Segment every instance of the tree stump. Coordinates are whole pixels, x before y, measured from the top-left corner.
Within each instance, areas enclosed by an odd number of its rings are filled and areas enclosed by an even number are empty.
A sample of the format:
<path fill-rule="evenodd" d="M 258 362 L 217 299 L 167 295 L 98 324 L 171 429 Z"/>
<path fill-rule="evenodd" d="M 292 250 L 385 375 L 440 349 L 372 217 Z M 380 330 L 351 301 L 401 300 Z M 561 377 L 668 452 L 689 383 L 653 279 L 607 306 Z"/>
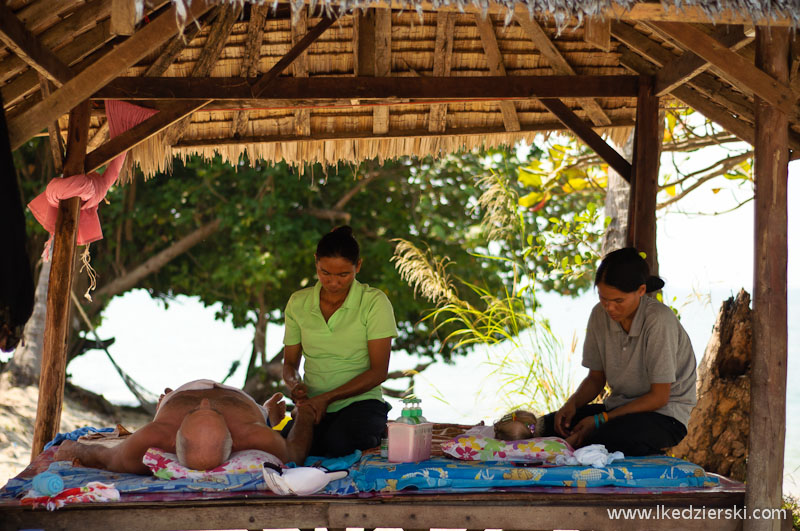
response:
<path fill-rule="evenodd" d="M 741 481 L 745 481 L 746 463 L 748 452 L 747 445 L 750 423 L 750 365 L 752 353 L 752 319 L 749 294 L 742 289 L 735 298 L 731 297 L 721 307 L 710 339 L 698 369 L 697 391 L 698 402 L 690 417 L 687 437 L 667 453 L 695 462 L 707 471 L 717 473 Z"/>

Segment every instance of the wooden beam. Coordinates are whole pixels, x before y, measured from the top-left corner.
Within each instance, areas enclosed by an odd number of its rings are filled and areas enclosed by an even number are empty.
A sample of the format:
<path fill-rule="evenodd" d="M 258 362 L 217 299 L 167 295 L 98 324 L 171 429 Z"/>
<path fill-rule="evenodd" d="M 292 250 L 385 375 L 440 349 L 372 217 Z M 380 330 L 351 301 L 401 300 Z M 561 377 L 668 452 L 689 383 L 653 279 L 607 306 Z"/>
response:
<path fill-rule="evenodd" d="M 329 15 L 324 15 L 316 25 L 297 43 L 266 73 L 251 86 L 250 93 L 250 98 L 260 98 L 267 90 L 280 74 L 284 70 L 301 54 L 326 30 L 337 20 L 339 15 L 334 13 Z"/>
<path fill-rule="evenodd" d="M 60 86 L 72 77 L 72 73 L 67 65 L 62 62 L 51 50 L 41 44 L 37 38 L 31 33 L 26 28 L 8 7 L 0 2 L 0 41 L 4 42 L 9 49 L 38 72 Z"/>
<path fill-rule="evenodd" d="M 105 0 L 91 0 L 72 12 L 60 22 L 50 27 L 36 36 L 42 46 L 52 50 L 56 50 L 67 43 L 73 40 L 74 36 L 81 34 L 95 26 L 101 20 L 109 16 L 110 12 L 110 3 Z M 24 70 L 28 65 L 14 54 L 0 61 L 0 83 L 7 81 Z"/>
<path fill-rule="evenodd" d="M 116 137 L 88 155 L 86 161 L 86 165 L 90 170 L 98 167 L 157 133 L 210 103 L 212 99 L 188 100 L 171 106 Z M 255 90 L 265 91 L 284 69 L 299 55 L 328 27 L 334 22 L 335 18 L 323 18 L 326 23 L 321 27 L 322 21 L 298 43 L 250 88 L 251 93 Z M 188 81 L 197 82 L 200 78 Z M 153 83 L 153 79 L 149 78 L 148 82 Z"/>
<path fill-rule="evenodd" d="M 693 52 L 707 61 L 726 75 L 748 89 L 772 105 L 788 114 L 794 113 L 797 97 L 786 82 L 777 82 L 738 54 L 730 50 L 715 39 L 689 24 L 674 22 L 660 22 L 656 24 L 660 31 L 667 34 L 684 48 Z"/>
<path fill-rule="evenodd" d="M 572 76 L 578 75 L 548 36 L 539 23 L 532 19 L 524 9 L 522 14 L 517 15 L 515 19 L 557 75 Z M 597 102 L 591 98 L 580 102 L 581 106 L 595 125 L 605 125 L 611 122 L 608 117 Z"/>
<path fill-rule="evenodd" d="M 80 197 L 60 201 L 53 240 L 52 263 L 47 294 L 45 331 L 44 333 L 38 404 L 31 451 L 32 460 L 42 452 L 44 445 L 58 434 L 64 390 L 66 370 L 66 350 L 69 328 L 70 293 L 74 268 L 77 228 L 80 204 Z M 68 176 L 84 173 L 84 161 L 89 130 L 90 102 L 86 99 L 70 113 L 67 155 L 63 172 Z"/>
<path fill-rule="evenodd" d="M 292 44 L 295 46 L 308 31 L 307 14 L 307 7 L 303 6 L 296 15 L 297 21 L 293 23 L 291 28 L 292 36 Z M 295 134 L 308 137 L 311 133 L 310 122 L 310 110 L 306 108 L 295 110 Z M 308 54 L 305 52 L 298 56 L 292 64 L 294 75 L 297 78 L 308 78 Z M 255 76 L 255 72 L 249 75 Z M 240 134 L 244 134 L 243 129 Z"/>
<path fill-rule="evenodd" d="M 437 21 L 436 34 L 434 46 L 434 60 L 432 73 L 434 77 L 448 77 L 450 74 L 452 63 L 455 24 L 457 16 L 456 13 L 440 12 L 437 15 Z M 446 124 L 447 104 L 435 104 L 431 106 L 428 122 L 428 130 L 431 132 L 444 132 L 446 128 Z"/>
<path fill-rule="evenodd" d="M 86 165 L 87 171 L 93 171 L 107 163 L 116 157 L 139 144 L 208 104 L 211 100 L 204 100 L 194 101 L 190 100 L 179 102 L 156 114 L 150 118 L 113 138 L 86 156 Z"/>
<path fill-rule="evenodd" d="M 631 179 L 631 164 L 614 149 L 610 146 L 587 124 L 582 120 L 559 99 L 551 98 L 543 98 L 539 101 L 552 113 L 571 131 L 601 157 L 607 163 L 629 183 Z"/>
<path fill-rule="evenodd" d="M 157 77 L 162 76 L 193 39 L 200 33 L 202 25 L 193 23 L 185 27 L 182 33 L 173 37 L 169 43 L 156 60 L 144 70 L 143 77 Z"/>
<path fill-rule="evenodd" d="M 708 61 L 688 50 L 679 58 L 674 59 L 664 65 L 656 76 L 655 88 L 657 96 L 662 96 L 670 92 L 676 87 L 686 82 L 706 70 L 711 65 Z M 752 38 L 745 34 L 741 27 L 735 27 L 725 26 L 716 30 L 712 36 L 727 48 L 734 51 L 752 42 Z"/>
<path fill-rule="evenodd" d="M 656 198 L 658 190 L 658 178 L 660 151 L 659 128 L 663 127 L 658 120 L 659 106 L 658 99 L 655 95 L 653 77 L 643 76 L 640 85 L 640 91 L 637 102 L 636 126 L 634 139 L 633 168 L 630 196 L 628 230 L 628 244 L 647 254 L 646 259 L 653 275 L 658 275 L 658 267 L 656 241 Z"/>
<path fill-rule="evenodd" d="M 218 8 L 219 12 L 210 30 L 203 49 L 197 59 L 190 74 L 190 78 L 203 78 L 208 76 L 219 57 L 242 10 L 242 4 L 224 4 Z M 185 118 L 173 124 L 165 135 L 165 143 L 170 146 L 183 136 L 191 123 L 191 115 L 187 115 Z"/>
<path fill-rule="evenodd" d="M 229 137 L 221 137 L 184 140 L 173 146 L 177 148 L 186 148 L 209 147 L 227 145 L 287 142 L 308 142 L 332 140 L 349 140 L 429 138 L 443 138 L 452 135 L 462 137 L 473 136 L 486 137 L 490 135 L 502 135 L 507 139 L 508 133 L 503 125 L 502 126 L 480 127 L 449 129 L 445 132 L 437 133 L 431 132 L 427 129 L 392 130 L 388 134 L 376 137 L 371 130 L 338 132 L 315 132 L 313 138 L 303 137 L 296 135 L 267 135 L 244 137 L 237 139 Z M 553 121 L 547 121 L 529 125 L 523 125 L 518 134 L 522 135 L 536 132 L 567 130 L 561 122 Z M 609 127 L 632 127 L 635 123 L 631 120 L 621 120 L 613 123 Z"/>
<path fill-rule="evenodd" d="M 491 76 L 506 76 L 506 72 L 501 52 L 498 45 L 493 22 L 490 15 L 475 14 L 475 21 L 478 28 L 485 54 L 487 59 L 489 72 Z M 520 122 L 513 102 L 509 101 L 500 101 L 499 106 L 502 115 L 504 124 L 507 131 L 511 132 L 520 130 Z"/>
<path fill-rule="evenodd" d="M 136 14 L 135 3 L 130 0 L 111 0 L 111 31 L 113 35 L 127 36 L 134 35 L 136 23 Z"/>
<path fill-rule="evenodd" d="M 461 77 L 399 77 L 385 78 L 317 77 L 302 79 L 283 77 L 276 79 L 271 86 L 263 88 L 258 95 L 251 95 L 250 78 L 199 78 L 195 79 L 166 77 L 145 79 L 137 77 L 119 77 L 95 93 L 94 99 L 163 100 L 202 99 L 227 100 L 350 99 L 422 98 L 439 99 L 487 99 L 502 98 L 527 99 L 537 97 L 581 98 L 592 97 L 632 97 L 636 95 L 638 76 L 467 76 Z"/>
<path fill-rule="evenodd" d="M 371 8 L 374 12 L 375 49 L 374 58 L 374 77 L 389 77 L 391 74 L 391 10 L 386 8 Z M 373 132 L 376 134 L 386 134 L 389 129 L 389 114 L 390 110 L 388 106 L 381 106 L 373 108 Z"/>
<path fill-rule="evenodd" d="M 48 128 L 48 133 L 51 153 L 54 166 L 53 170 L 56 175 L 63 173 L 63 157 L 64 159 L 63 143 L 60 128 L 58 121 L 54 121 Z M 51 91 L 50 82 L 44 76 L 40 75 L 40 89 L 43 97 L 48 97 Z"/>
<path fill-rule="evenodd" d="M 788 244 L 787 239 L 788 137 L 789 125 L 787 113 L 758 96 L 755 100 L 756 114 L 756 134 L 754 162 L 755 192 L 753 351 L 751 366 L 750 432 L 748 442 L 747 478 L 746 503 L 752 507 L 780 509 L 783 504 L 782 489 L 785 435 L 788 342 L 787 303 L 787 278 Z M 758 72 L 773 80 L 777 86 L 785 86 L 789 80 L 789 30 L 781 28 L 757 28 L 756 33 L 756 67 Z M 779 520 L 744 521 L 744 531 L 780 529 Z"/>
<path fill-rule="evenodd" d="M 55 52 L 55 54 L 64 65 L 69 65 L 71 74 L 82 71 L 87 65 L 84 58 L 101 48 L 112 39 L 109 20 L 104 20 L 91 29 L 81 35 L 80 39 L 72 41 Z M 0 89 L 2 93 L 6 108 L 15 103 L 38 88 L 38 72 L 31 70 L 22 73 Z"/>
<path fill-rule="evenodd" d="M 171 7 L 154 20 L 68 82 L 46 99 L 36 105 L 23 115 L 16 117 L 9 125 L 11 144 L 14 150 L 20 146 L 49 123 L 54 120 L 115 78 L 119 74 L 162 45 L 178 31 L 175 22 L 175 8 Z M 209 8 L 204 2 L 193 2 L 189 12 L 189 17 L 199 17 Z"/>
<path fill-rule="evenodd" d="M 589 17 L 585 20 L 584 29 L 584 41 L 606 52 L 610 51 L 611 45 L 610 18 L 603 19 L 596 17 Z"/>

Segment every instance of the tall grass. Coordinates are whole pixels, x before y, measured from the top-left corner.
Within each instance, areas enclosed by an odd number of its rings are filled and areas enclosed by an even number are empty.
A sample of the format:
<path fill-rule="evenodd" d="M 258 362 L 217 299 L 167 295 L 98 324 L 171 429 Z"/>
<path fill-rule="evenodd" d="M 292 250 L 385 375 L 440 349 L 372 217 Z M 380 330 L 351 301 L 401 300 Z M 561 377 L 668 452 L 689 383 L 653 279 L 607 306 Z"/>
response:
<path fill-rule="evenodd" d="M 445 332 L 445 342 L 451 342 L 452 346 L 480 345 L 485 348 L 487 366 L 503 382 L 497 391 L 508 407 L 531 409 L 540 413 L 557 409 L 573 391 L 573 383 L 570 373 L 570 353 L 565 351 L 547 323 L 537 315 L 536 277 L 528 257 L 537 250 L 535 235 L 531 233 L 519 205 L 519 196 L 505 175 L 492 172 L 477 179 L 477 185 L 482 191 L 477 207 L 481 212 L 481 230 L 486 246 L 472 251 L 472 255 L 482 260 L 502 262 L 503 293 L 492 293 L 486 288 L 448 274 L 449 257 L 439 257 L 407 240 L 397 239 L 393 261 L 402 278 L 420 295 L 435 306 L 424 318 L 434 331 Z M 470 297 L 463 297 L 458 289 L 466 290 Z"/>

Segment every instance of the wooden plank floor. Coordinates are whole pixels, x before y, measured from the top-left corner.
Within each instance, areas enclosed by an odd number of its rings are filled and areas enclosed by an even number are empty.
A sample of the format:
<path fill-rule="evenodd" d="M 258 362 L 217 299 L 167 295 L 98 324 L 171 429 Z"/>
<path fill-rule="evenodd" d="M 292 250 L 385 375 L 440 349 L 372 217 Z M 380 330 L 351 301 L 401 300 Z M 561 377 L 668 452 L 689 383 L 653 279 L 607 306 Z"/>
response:
<path fill-rule="evenodd" d="M 432 495 L 410 495 L 370 498 L 271 498 L 173 501 L 153 503 L 133 502 L 103 503 L 66 507 L 53 512 L 26 507 L 5 505 L 0 508 L 0 531 L 26 529 L 93 531 L 116 529 L 136 531 L 152 531 L 163 529 L 221 530 L 226 529 L 315 528 L 341 529 L 349 527 L 365 528 L 390 527 L 411 530 L 442 528 L 474 530 L 492 528 L 520 530 L 578 529 L 611 530 L 640 529 L 732 530 L 741 529 L 742 520 L 731 518 L 656 518 L 610 519 L 608 509 L 645 509 L 667 511 L 692 509 L 696 512 L 705 509 L 707 516 L 713 510 L 740 508 L 744 505 L 744 491 L 701 491 L 649 494 L 575 492 L 566 491 L 555 493 L 491 493 Z"/>

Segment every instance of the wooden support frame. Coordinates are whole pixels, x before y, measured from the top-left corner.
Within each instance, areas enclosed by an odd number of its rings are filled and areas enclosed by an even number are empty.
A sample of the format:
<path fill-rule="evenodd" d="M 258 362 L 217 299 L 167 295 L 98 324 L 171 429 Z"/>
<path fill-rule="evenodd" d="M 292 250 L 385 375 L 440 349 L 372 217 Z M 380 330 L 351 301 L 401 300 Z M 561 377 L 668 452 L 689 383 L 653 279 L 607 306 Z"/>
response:
<path fill-rule="evenodd" d="M 161 111 L 143 122 L 116 137 L 94 151 L 88 154 L 86 158 L 86 166 L 89 171 L 98 168 L 120 154 L 137 145 L 194 112 L 211 103 L 211 98 L 185 101 Z M 252 85 L 246 84 L 248 92 L 255 98 L 258 94 L 267 90 L 280 74 L 287 67 L 325 31 L 335 21 L 337 17 L 324 17 L 320 22 L 267 72 Z"/>
<path fill-rule="evenodd" d="M 23 24 L 5 4 L 0 4 L 0 39 L 19 57 L 37 71 L 55 83 L 59 86 L 72 78 L 72 73 L 68 66 L 61 61 L 51 50 L 41 44 L 37 38 L 27 30 Z"/>
<path fill-rule="evenodd" d="M 777 108 L 788 114 L 793 114 L 798 97 L 791 89 L 786 82 L 778 82 L 757 68 L 740 55 L 722 45 L 715 39 L 689 24 L 676 22 L 660 22 L 655 24 L 660 31 L 668 35 L 686 49 L 690 50 L 710 63 L 726 75 L 751 90 L 758 96 Z"/>
<path fill-rule="evenodd" d="M 548 62 L 556 75 L 573 76 L 578 75 L 547 35 L 541 25 L 530 17 L 530 13 L 526 11 L 514 18 L 529 38 Z M 610 120 L 598 103 L 592 99 L 586 99 L 579 103 L 594 124 L 600 126 L 609 124 Z"/>
<path fill-rule="evenodd" d="M 292 25 L 291 29 L 293 45 L 297 44 L 300 40 L 308 31 L 308 16 L 307 7 L 303 6 L 296 15 L 297 20 Z M 294 114 L 295 125 L 294 130 L 297 135 L 308 136 L 311 134 L 310 118 L 310 109 L 297 109 Z M 308 55 L 305 51 L 297 57 L 292 65 L 295 78 L 308 78 L 309 73 L 308 66 Z M 259 32 L 259 36 L 253 37 L 258 40 L 259 53 L 260 55 L 260 44 L 263 34 L 263 29 Z M 245 131 L 240 127 L 234 127 L 234 131 L 239 134 L 244 135 Z M 246 115 L 246 111 L 238 111 L 237 116 Z M 248 54 L 247 59 L 251 59 Z"/>
<path fill-rule="evenodd" d="M 630 183 L 632 169 L 631 164 L 614 149 L 605 142 L 596 132 L 565 105 L 561 100 L 554 98 L 543 98 L 539 101 L 569 129 L 593 150 L 621 176 Z"/>
<path fill-rule="evenodd" d="M 9 132 L 12 149 L 16 149 L 26 141 L 53 121 L 112 80 L 120 73 L 137 62 L 163 44 L 178 32 L 175 23 L 175 8 L 171 7 L 156 19 L 70 80 L 46 99 L 35 105 L 23 115 L 15 117 L 9 125 Z M 193 2 L 188 14 L 192 18 L 199 17 L 210 8 L 203 2 Z"/>
<path fill-rule="evenodd" d="M 746 502 L 749 507 L 779 509 L 782 505 L 782 487 L 784 454 L 788 343 L 787 304 L 787 272 L 788 250 L 787 236 L 788 140 L 788 118 L 786 112 L 756 96 L 756 125 L 754 166 L 755 190 L 753 352 L 751 367 L 749 454 L 747 464 L 747 478 L 758 478 L 747 483 Z M 756 64 L 760 73 L 774 80 L 776 85 L 785 85 L 789 80 L 789 30 L 780 28 L 758 28 L 756 32 Z M 766 520 L 746 520 L 743 527 L 746 531 L 778 529 L 777 522 Z"/>
<path fill-rule="evenodd" d="M 53 239 L 52 263 L 47 294 L 45 327 L 39 388 L 39 397 L 31 451 L 32 460 L 41 453 L 45 444 L 56 436 L 59 428 L 66 373 L 66 346 L 69 328 L 70 292 L 73 278 L 80 197 L 60 201 Z M 64 166 L 64 173 L 68 176 L 84 173 L 84 160 L 88 139 L 90 102 L 86 100 L 73 110 L 70 115 L 66 160 Z"/>
<path fill-rule="evenodd" d="M 635 247 L 640 251 L 646 253 L 646 259 L 650 267 L 651 274 L 658 275 L 656 239 L 656 197 L 658 189 L 658 177 L 660 150 L 659 123 L 658 117 L 659 109 L 658 97 L 655 95 L 654 80 L 651 76 L 641 76 L 640 87 L 637 103 L 636 126 L 634 140 L 633 169 L 631 183 L 627 241 L 629 246 Z"/>

